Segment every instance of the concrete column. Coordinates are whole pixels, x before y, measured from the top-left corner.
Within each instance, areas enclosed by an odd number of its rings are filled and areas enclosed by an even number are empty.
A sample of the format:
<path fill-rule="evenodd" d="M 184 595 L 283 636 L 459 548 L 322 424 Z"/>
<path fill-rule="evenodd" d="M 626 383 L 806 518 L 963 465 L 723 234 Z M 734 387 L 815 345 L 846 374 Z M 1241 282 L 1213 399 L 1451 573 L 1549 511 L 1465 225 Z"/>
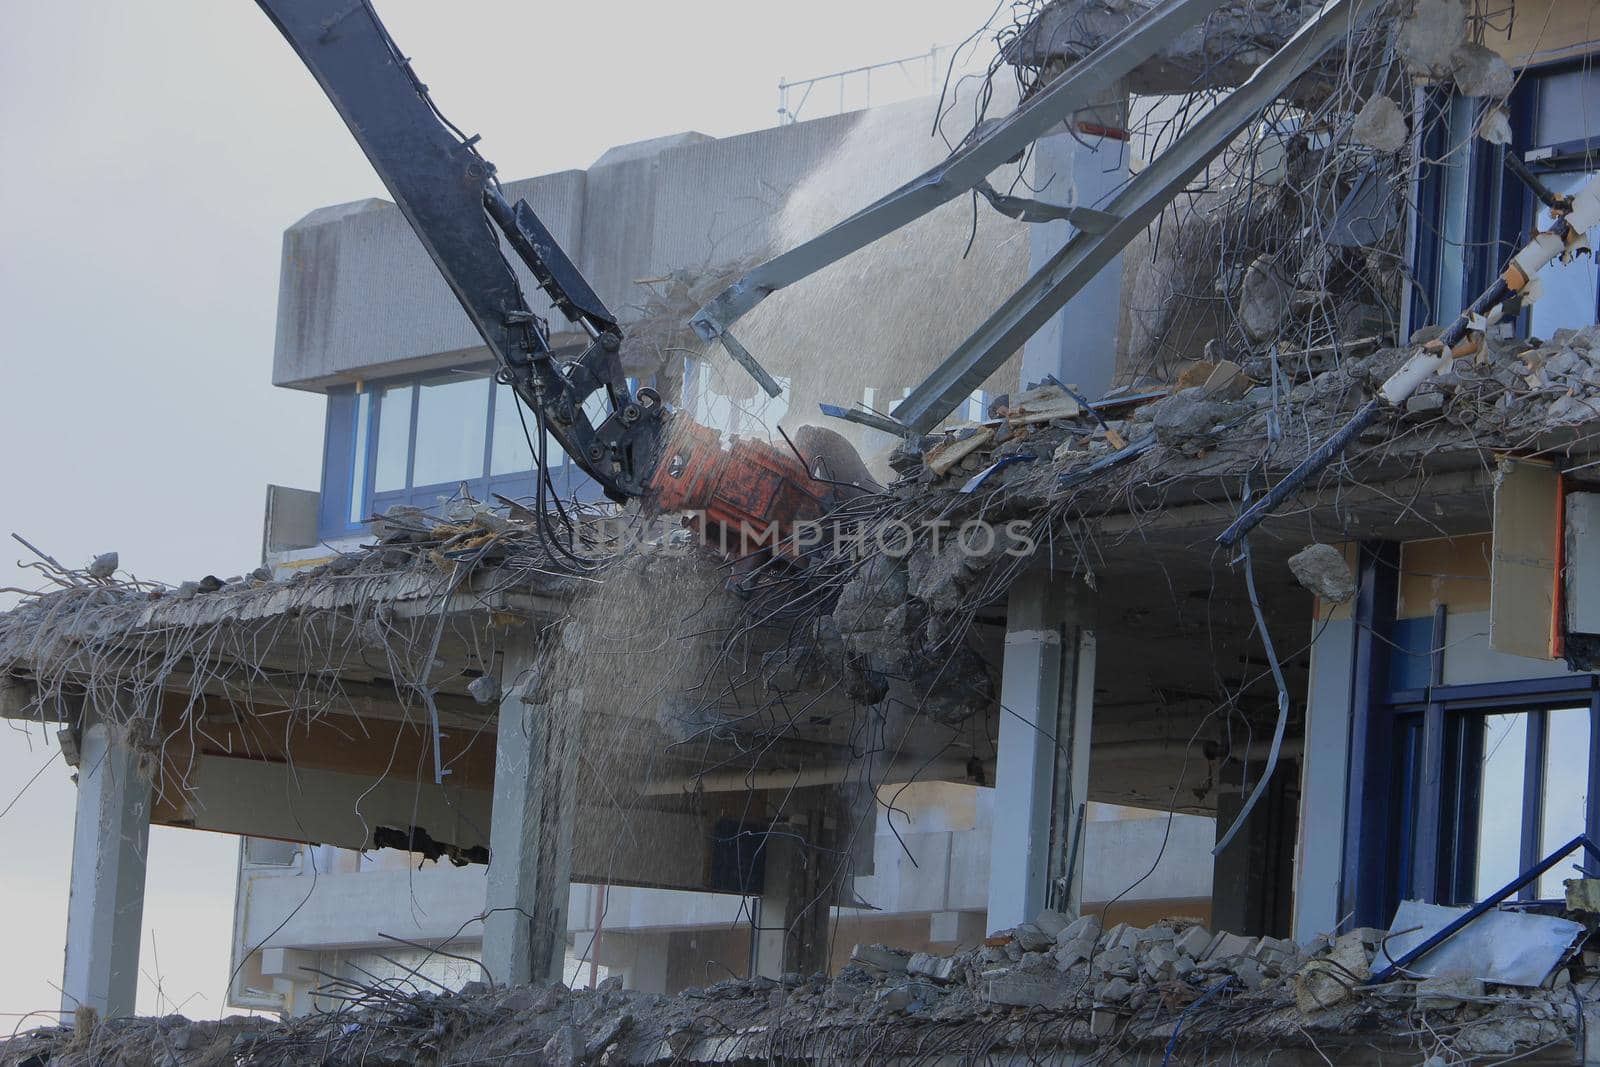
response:
<path fill-rule="evenodd" d="M 124 730 L 105 721 L 93 721 L 82 731 L 63 980 L 62 1012 L 69 1019 L 80 1006 L 94 1009 L 103 1020 L 132 1015 L 135 1009 L 152 789 L 149 767 L 142 765 L 145 755 Z"/>
<path fill-rule="evenodd" d="M 1294 868 L 1293 937 L 1304 944 L 1319 933 L 1331 933 L 1339 928 L 1351 726 L 1357 627 L 1344 608 L 1343 617 L 1315 621 L 1308 689 L 1304 750 L 1301 767 L 1298 840 Z"/>
<path fill-rule="evenodd" d="M 502 670 L 502 690 L 497 729 L 496 767 L 490 830 L 491 857 L 487 876 L 483 952 L 484 963 L 494 980 L 508 984 L 559 983 L 563 977 L 569 897 L 578 745 L 583 693 L 541 694 L 533 670 L 533 651 L 530 645 L 507 651 Z"/>
<path fill-rule="evenodd" d="M 764 871 L 762 892 L 757 909 L 753 945 L 753 973 L 776 980 L 786 973 L 809 975 L 826 969 L 828 924 L 832 897 L 821 892 L 821 866 L 815 847 L 820 841 L 823 819 L 819 812 L 777 823 L 763 845 Z"/>
<path fill-rule="evenodd" d="M 1029 920 L 1047 906 L 1076 914 L 1082 902 L 1083 840 L 1094 688 L 1095 643 L 1088 596 L 1063 575 L 1033 574 L 1013 583 L 1008 608 L 1002 683 L 987 921 L 992 932 Z"/>
<path fill-rule="evenodd" d="M 1117 255 L 1052 318 L 1024 344 L 1021 386 L 1025 388 L 1051 375 L 1076 386 L 1090 399 L 1098 398 L 1110 387 L 1116 368 L 1121 314 L 1109 312 L 1123 307 L 1121 254 Z M 1085 110 L 1069 120 L 1074 129 L 1060 128 L 1036 141 L 1030 156 L 1028 196 L 1050 204 L 1103 207 L 1105 199 L 1127 179 L 1129 162 L 1126 141 L 1084 133 L 1077 122 L 1119 129 L 1127 122 L 1127 93 L 1120 83 L 1102 104 Z M 1030 271 L 1038 271 L 1077 232 L 1064 220 L 1030 226 Z"/>

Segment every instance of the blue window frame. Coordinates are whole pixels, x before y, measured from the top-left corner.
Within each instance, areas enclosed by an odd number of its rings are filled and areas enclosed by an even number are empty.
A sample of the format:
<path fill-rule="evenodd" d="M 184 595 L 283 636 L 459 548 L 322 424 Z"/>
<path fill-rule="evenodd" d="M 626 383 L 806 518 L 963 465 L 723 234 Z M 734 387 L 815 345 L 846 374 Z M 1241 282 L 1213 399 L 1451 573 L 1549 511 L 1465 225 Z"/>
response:
<path fill-rule="evenodd" d="M 1399 562 L 1398 545 L 1375 543 L 1362 546 L 1359 591 L 1354 610 L 1358 631 L 1353 683 L 1351 754 L 1342 906 L 1355 926 L 1386 926 L 1401 898 L 1457 904 L 1480 900 L 1576 834 L 1600 832 L 1600 675 L 1590 673 L 1448 686 L 1443 681 L 1448 617 L 1442 606 L 1428 619 L 1398 620 L 1395 615 Z M 1560 865 L 1521 892 L 1522 899 L 1559 898 L 1568 869 Z"/>
<path fill-rule="evenodd" d="M 329 391 L 319 528 L 320 536 L 331 537 L 358 532 L 367 518 L 400 504 L 432 509 L 464 490 L 477 500 L 488 501 L 496 494 L 514 499 L 530 499 L 537 495 L 530 435 L 535 432 L 533 416 L 522 409 L 511 389 L 496 384 L 485 369 L 438 371 L 388 379 Z M 600 487 L 567 457 L 555 440 L 547 435 L 546 448 L 552 486 L 561 498 L 594 501 L 604 498 Z M 603 399 L 591 397 L 591 418 L 602 417 Z"/>
<path fill-rule="evenodd" d="M 1530 192 L 1504 169 L 1504 153 L 1516 152 L 1557 192 L 1574 192 L 1600 165 L 1600 110 L 1573 106 L 1573 101 L 1593 100 L 1600 89 L 1600 74 L 1588 59 L 1527 68 L 1507 102 L 1513 141 L 1507 146 L 1490 145 L 1475 134 L 1488 102 L 1434 90 L 1424 96 L 1414 264 L 1415 282 L 1408 328 L 1449 321 L 1482 292 L 1521 246 L 1536 223 L 1547 228 L 1550 218 Z M 1600 279 L 1592 256 L 1544 271 L 1545 295 L 1513 324 L 1517 335 L 1548 338 L 1559 327 L 1588 325 L 1600 318 Z"/>

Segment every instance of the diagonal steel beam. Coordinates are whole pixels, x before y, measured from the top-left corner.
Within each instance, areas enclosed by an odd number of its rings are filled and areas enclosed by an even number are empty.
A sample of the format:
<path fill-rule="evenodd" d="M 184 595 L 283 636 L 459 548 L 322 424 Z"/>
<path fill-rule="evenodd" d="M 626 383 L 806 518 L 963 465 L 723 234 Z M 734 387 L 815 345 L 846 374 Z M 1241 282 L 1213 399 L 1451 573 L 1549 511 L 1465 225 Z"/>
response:
<path fill-rule="evenodd" d="M 1118 220 L 1102 233 L 1079 232 L 894 409 L 893 417 L 914 433 L 927 433 L 974 390 L 1161 212 L 1256 116 L 1337 41 L 1353 31 L 1360 19 L 1377 5 L 1377 0 L 1330 0 L 1243 83 L 1135 176 L 1103 209 Z"/>
<path fill-rule="evenodd" d="M 814 238 L 747 272 L 696 313 L 689 322 L 704 341 L 713 341 L 770 294 L 837 261 L 977 186 L 984 178 L 1075 111 L 1100 99 L 1117 81 L 1219 7 L 1223 0 L 1166 0 L 1131 23 L 1033 98 L 999 121 L 988 133 L 951 154 L 947 159 Z"/>

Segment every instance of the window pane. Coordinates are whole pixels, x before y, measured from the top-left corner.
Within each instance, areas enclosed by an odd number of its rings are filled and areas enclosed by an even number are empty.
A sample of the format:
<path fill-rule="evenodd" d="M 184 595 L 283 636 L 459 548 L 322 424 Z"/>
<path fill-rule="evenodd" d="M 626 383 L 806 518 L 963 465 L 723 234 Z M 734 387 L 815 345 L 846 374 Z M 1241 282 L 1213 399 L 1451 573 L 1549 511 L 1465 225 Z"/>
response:
<path fill-rule="evenodd" d="M 382 492 L 403 489 L 406 485 L 407 460 L 409 441 L 413 385 L 385 387 L 379 394 L 379 424 L 377 452 L 374 468 L 374 492 Z"/>
<path fill-rule="evenodd" d="M 531 471 L 536 463 L 530 442 L 536 430 L 536 420 L 532 413 L 521 406 L 513 390 L 508 385 L 495 387 L 495 407 L 491 461 L 491 474 L 497 476 Z M 557 462 L 557 452 L 550 452 L 551 462 Z"/>
<path fill-rule="evenodd" d="M 354 452 L 350 494 L 350 507 L 349 522 L 359 524 L 366 516 L 365 496 L 366 480 L 366 467 L 369 441 L 371 398 L 370 392 L 364 390 L 356 397 L 357 413 L 354 437 Z"/>
<path fill-rule="evenodd" d="M 1584 707 L 1551 710 L 1548 714 L 1543 799 L 1541 818 L 1541 856 L 1584 832 L 1587 795 L 1590 736 L 1589 709 Z M 1564 896 L 1563 880 L 1578 876 L 1573 867 L 1584 859 L 1580 851 L 1540 877 L 1537 895 L 1545 900 Z"/>
<path fill-rule="evenodd" d="M 1581 256 L 1566 264 L 1557 264 L 1540 274 L 1541 294 L 1530 310 L 1530 330 L 1537 336 L 1549 339 L 1558 328 L 1584 328 L 1595 322 L 1600 273 L 1593 256 Z M 1593 173 L 1564 173 L 1545 176 L 1546 183 L 1555 193 L 1571 195 L 1581 190 L 1593 177 Z M 1539 227 L 1546 230 L 1553 222 L 1548 209 L 1541 206 L 1536 216 Z"/>
<path fill-rule="evenodd" d="M 489 379 L 481 378 L 429 382 L 421 385 L 417 411 L 416 442 L 412 482 L 413 487 L 476 479 L 483 476 L 485 439 L 487 428 Z"/>
<path fill-rule="evenodd" d="M 1514 879 L 1521 871 L 1521 829 L 1526 766 L 1525 757 L 1528 714 L 1520 713 L 1484 715 L 1476 880 L 1476 898 L 1481 900 Z"/>

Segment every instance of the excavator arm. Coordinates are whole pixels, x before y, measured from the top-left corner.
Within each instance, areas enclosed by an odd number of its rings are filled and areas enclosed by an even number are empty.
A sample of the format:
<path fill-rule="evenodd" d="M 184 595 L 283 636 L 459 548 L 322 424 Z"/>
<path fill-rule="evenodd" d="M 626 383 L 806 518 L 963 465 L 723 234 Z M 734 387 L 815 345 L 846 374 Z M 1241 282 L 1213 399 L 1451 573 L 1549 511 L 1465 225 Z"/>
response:
<path fill-rule="evenodd" d="M 796 523 L 820 517 L 836 496 L 809 468 L 798 452 L 755 440 L 737 440 L 725 448 L 717 432 L 669 411 L 650 388 L 632 392 L 621 370 L 619 323 L 525 200 L 509 201 L 475 141 L 444 119 L 367 0 L 256 0 L 321 85 L 499 364 L 497 380 L 511 387 L 534 414 L 542 442 L 545 431 L 617 502 L 641 498 L 646 512 L 693 512 L 701 535 L 730 554 L 747 555 L 762 545 L 777 551 Z M 565 362 L 553 358 L 547 324 L 533 311 L 501 242 L 523 262 L 556 308 L 590 337 L 581 354 Z M 603 390 L 607 415 L 596 425 L 585 411 L 585 401 Z M 838 435 L 816 430 L 835 451 L 853 453 Z M 854 492 L 876 487 L 863 469 Z"/>
<path fill-rule="evenodd" d="M 652 389 L 633 394 L 623 373 L 618 353 L 622 334 L 613 315 L 525 200 L 507 201 L 491 165 L 468 137 L 444 119 L 367 0 L 256 0 L 323 88 L 499 364 L 498 380 L 510 386 L 534 414 L 536 422 L 617 502 L 643 495 L 659 456 L 665 412 Z M 552 356 L 547 323 L 532 310 L 517 275 L 502 250 L 502 239 L 526 266 L 556 308 L 590 337 L 586 348 L 575 358 L 560 362 Z M 585 412 L 585 400 L 603 390 L 607 415 L 596 425 Z"/>

